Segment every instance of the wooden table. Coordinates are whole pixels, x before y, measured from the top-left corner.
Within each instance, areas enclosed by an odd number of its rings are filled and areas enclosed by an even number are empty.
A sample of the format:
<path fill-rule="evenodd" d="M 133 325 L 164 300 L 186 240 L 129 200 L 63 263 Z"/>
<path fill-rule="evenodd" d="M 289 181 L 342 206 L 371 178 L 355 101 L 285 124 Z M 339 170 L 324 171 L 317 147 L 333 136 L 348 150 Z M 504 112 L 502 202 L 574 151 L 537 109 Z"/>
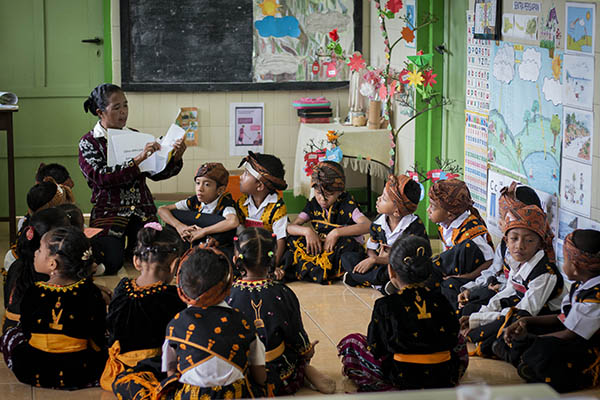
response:
<path fill-rule="evenodd" d="M 14 163 L 14 147 L 13 124 L 13 113 L 18 111 L 18 107 L 14 109 L 0 109 L 0 130 L 3 130 L 7 132 L 7 153 L 8 175 L 8 187 L 9 213 L 8 217 L 0 217 L 0 221 L 9 221 L 9 231 L 10 243 L 14 243 L 16 240 L 16 219 L 15 196 L 15 186 Z"/>

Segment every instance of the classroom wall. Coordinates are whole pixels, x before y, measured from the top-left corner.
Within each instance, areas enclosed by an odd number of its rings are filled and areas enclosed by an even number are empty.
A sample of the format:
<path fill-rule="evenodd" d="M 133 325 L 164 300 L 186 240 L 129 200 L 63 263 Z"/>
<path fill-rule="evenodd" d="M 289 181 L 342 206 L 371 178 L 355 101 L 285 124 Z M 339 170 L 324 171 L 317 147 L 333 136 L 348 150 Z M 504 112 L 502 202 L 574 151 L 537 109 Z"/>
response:
<path fill-rule="evenodd" d="M 191 93 L 175 92 L 126 92 L 129 103 L 129 115 L 128 126 L 159 136 L 164 134 L 177 115 L 180 107 L 197 107 L 199 112 L 199 137 L 198 146 L 189 147 L 184 156 L 184 168 L 177 177 L 161 182 L 148 181 L 148 185 L 154 194 L 189 192 L 193 191 L 192 184 L 194 173 L 200 164 L 208 161 L 221 162 L 229 169 L 237 169 L 241 156 L 229 156 L 229 102 L 263 102 L 265 106 L 265 153 L 275 154 L 283 161 L 286 171 L 286 179 L 290 189 L 293 185 L 293 176 L 296 144 L 299 127 L 298 117 L 291 105 L 294 100 L 303 97 L 325 96 L 335 105 L 339 99 L 341 118 L 348 113 L 348 88 L 334 90 L 219 92 L 195 92 Z M 120 35 L 119 0 L 111 0 L 111 21 L 113 82 L 117 84 L 121 82 Z M 363 0 L 363 46 L 368 52 L 370 25 L 368 0 Z M 349 186 L 364 186 L 364 178 L 350 173 Z"/>
<path fill-rule="evenodd" d="M 600 5 L 599 1 L 582 0 L 579 3 L 596 3 L 596 13 L 595 48 L 594 52 L 595 58 L 594 105 L 593 109 L 594 119 L 593 154 L 592 185 L 591 218 L 596 221 L 600 221 L 600 31 L 598 22 L 600 17 Z M 556 7 L 558 18 L 562 26 L 559 28 L 564 31 L 565 9 L 566 0 L 534 0 L 542 3 L 542 11 L 541 16 L 547 14 L 547 9 L 552 6 Z M 502 0 L 502 8 L 504 13 L 511 13 L 518 14 L 521 12 L 513 10 L 513 0 Z M 539 41 L 516 41 L 510 37 L 510 42 L 539 46 Z M 464 131 L 455 133 L 455 139 L 464 141 Z M 474 0 L 469 0 L 469 9 L 473 10 L 474 4 Z M 563 31 L 562 47 L 564 50 L 564 33 Z M 523 12 L 523 14 L 532 14 L 528 13 Z"/>

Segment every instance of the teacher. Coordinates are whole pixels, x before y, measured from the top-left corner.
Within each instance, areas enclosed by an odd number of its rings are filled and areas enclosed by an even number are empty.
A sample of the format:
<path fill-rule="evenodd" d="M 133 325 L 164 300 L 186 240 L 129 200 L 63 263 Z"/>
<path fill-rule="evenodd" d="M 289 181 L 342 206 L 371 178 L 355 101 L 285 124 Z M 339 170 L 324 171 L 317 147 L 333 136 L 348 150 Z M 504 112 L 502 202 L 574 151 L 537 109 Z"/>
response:
<path fill-rule="evenodd" d="M 79 141 L 79 166 L 92 192 L 91 201 L 93 205 L 89 226 L 103 229 L 92 241 L 96 262 L 104 264 L 106 275 L 116 274 L 123 264 L 125 249 L 125 237 L 127 237 L 129 250 L 135 247 L 137 232 L 148 222 L 157 221 L 156 210 L 151 192 L 146 184 L 146 177 L 156 181 L 167 179 L 178 174 L 183 166 L 182 156 L 187 148 L 182 138 L 174 144 L 173 156 L 163 171 L 155 175 L 141 172 L 138 166 L 160 148 L 159 142 L 148 142 L 141 153 L 124 163 L 113 167 L 107 166 L 107 129 L 124 129 L 128 116 L 128 103 L 124 93 L 119 86 L 104 83 L 95 88 L 84 103 L 84 110 L 98 116 L 99 120 L 91 131 L 84 135 Z"/>

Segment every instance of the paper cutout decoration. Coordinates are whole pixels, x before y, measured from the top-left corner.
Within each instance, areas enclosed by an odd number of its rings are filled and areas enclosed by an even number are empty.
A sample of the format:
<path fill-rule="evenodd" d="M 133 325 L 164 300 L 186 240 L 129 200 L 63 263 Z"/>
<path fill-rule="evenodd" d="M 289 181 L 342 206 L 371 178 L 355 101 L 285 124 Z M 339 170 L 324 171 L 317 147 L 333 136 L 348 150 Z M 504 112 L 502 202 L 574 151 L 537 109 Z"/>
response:
<path fill-rule="evenodd" d="M 179 126 L 185 130 L 185 142 L 187 146 L 197 146 L 199 137 L 198 116 L 198 109 L 195 107 L 182 107 L 176 119 L 175 124 Z"/>
<path fill-rule="evenodd" d="M 339 163 L 341 162 L 343 158 L 343 154 L 342 150 L 338 147 L 334 147 L 334 148 L 326 150 L 326 160 L 331 161 L 333 161 Z"/>
<path fill-rule="evenodd" d="M 305 166 L 304 170 L 307 176 L 312 176 L 314 166 L 326 158 L 326 150 L 324 149 L 308 152 L 304 156 Z"/>
<path fill-rule="evenodd" d="M 261 8 L 263 14 L 266 16 L 275 16 L 279 10 L 277 9 L 281 7 L 279 4 L 278 5 L 276 0 L 265 0 L 261 3 L 257 5 Z"/>

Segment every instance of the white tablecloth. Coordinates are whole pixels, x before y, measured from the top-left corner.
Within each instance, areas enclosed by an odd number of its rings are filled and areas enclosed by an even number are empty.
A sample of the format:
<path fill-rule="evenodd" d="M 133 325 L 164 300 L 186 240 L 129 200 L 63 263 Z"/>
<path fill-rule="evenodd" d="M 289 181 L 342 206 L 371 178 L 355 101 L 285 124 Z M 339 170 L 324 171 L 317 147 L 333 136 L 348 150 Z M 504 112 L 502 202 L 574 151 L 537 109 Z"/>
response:
<path fill-rule="evenodd" d="M 387 178 L 390 146 L 389 131 L 384 129 L 372 130 L 362 127 L 343 126 L 339 124 L 301 124 L 297 141 L 294 170 L 294 185 L 293 190 L 295 196 L 302 195 L 308 198 L 310 194 L 310 179 L 305 172 L 304 151 L 308 149 L 308 143 L 312 138 L 317 145 L 322 140 L 327 143 L 326 135 L 328 130 L 336 130 L 345 133 L 339 140 L 340 147 L 344 155 L 356 157 L 360 155 L 361 159 L 344 158 L 342 163 L 344 167 L 349 167 L 364 174 L 368 172 L 374 177 Z"/>

